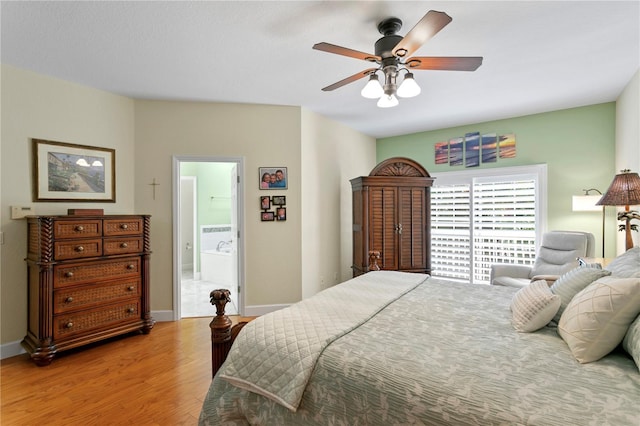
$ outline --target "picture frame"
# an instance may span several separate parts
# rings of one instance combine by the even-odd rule
[[[287,167],[259,167],[259,188],[262,190],[284,190],[288,189],[288,178]]]
[[[38,139],[32,139],[33,177],[33,201],[62,202],[116,202],[115,149],[105,148]]]
[[[260,196],[260,201],[261,209],[264,210],[268,210],[271,206],[271,197],[269,196]]]
[[[272,204],[278,206],[282,206],[286,205],[286,196],[273,196],[272,199]]]
[[[449,164],[449,142],[447,141],[445,142],[438,142],[435,144],[434,151],[435,158],[434,161],[435,164]]]
[[[279,221],[286,221],[286,208],[284,207],[279,207],[277,208],[276,209],[276,219]]]
[[[262,212],[261,213],[261,221],[273,221],[275,220],[275,216],[273,211],[264,211]]]

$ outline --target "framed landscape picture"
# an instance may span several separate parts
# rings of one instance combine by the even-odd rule
[[[32,139],[33,170],[33,201],[72,202],[115,202],[115,150],[111,149],[36,139]]]

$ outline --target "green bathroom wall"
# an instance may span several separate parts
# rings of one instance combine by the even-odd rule
[[[231,220],[231,181],[230,174],[234,163],[227,163],[188,162],[182,163],[181,170],[181,176],[195,176],[197,183],[197,208],[198,226],[216,224],[229,224]]]
[[[592,232],[596,239],[596,256],[602,255],[602,215],[598,212],[572,212],[572,195],[583,195],[582,189],[596,188],[604,193],[617,172],[615,168],[615,102],[607,103],[531,115],[386,138],[377,139],[377,162],[396,156],[409,157],[419,162],[431,173],[470,170],[464,166],[450,166],[446,164],[435,164],[434,147],[436,143],[463,136],[467,133],[478,132],[482,134],[495,133],[499,135],[513,133],[516,139],[516,158],[497,159],[495,163],[480,164],[477,168],[492,168],[539,164],[547,164],[548,174],[548,197],[547,230],[581,230]],[[607,207],[605,233],[606,253],[614,255],[616,226],[615,211],[614,207]]]
[[[191,162],[182,162],[180,169],[180,176],[196,176],[197,206],[197,247],[200,248],[200,227],[204,225],[231,224],[231,171],[235,163]],[[198,255],[195,259],[196,265],[196,271],[200,270],[200,260]]]

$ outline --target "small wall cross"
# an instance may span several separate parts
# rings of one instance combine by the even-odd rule
[[[152,186],[153,196],[153,200],[155,200],[156,188],[156,186],[160,185],[158,182],[157,184],[155,179],[154,177],[152,183],[148,184],[148,185]]]

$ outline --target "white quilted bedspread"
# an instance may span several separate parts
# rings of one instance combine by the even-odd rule
[[[219,374],[221,378],[236,386],[267,397],[295,412],[300,402],[308,380],[319,356],[328,344],[355,329],[388,305],[426,280],[429,275],[400,273],[389,271],[375,271],[333,287],[318,294],[314,297],[250,322],[238,336]]]

